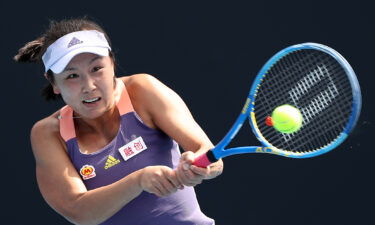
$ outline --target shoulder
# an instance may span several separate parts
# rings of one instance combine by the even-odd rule
[[[147,125],[154,128],[159,127],[155,124],[156,120],[156,117],[160,117],[161,114],[165,114],[168,110],[169,111],[175,106],[181,105],[182,100],[180,98],[176,93],[152,75],[146,74],[138,74],[130,76],[121,78],[125,85],[134,108],[137,113]]]
[[[125,85],[128,92],[130,98],[135,108],[147,107],[157,104],[161,107],[160,103],[163,102],[167,103],[169,98],[175,94],[173,91],[152,75],[146,74],[137,74],[130,76],[121,78]]]
[[[170,106],[176,103],[180,103],[180,96],[173,90],[159,80],[153,76],[149,74],[137,74],[130,76],[121,78],[123,81],[129,94],[129,96],[135,108],[137,104],[146,105],[143,107],[155,107],[159,110],[166,106]]]
[[[158,79],[153,76],[149,74],[136,74],[129,76],[119,78],[124,82],[124,83],[128,90],[129,94],[135,94],[138,92],[143,92],[148,91],[150,92],[159,90],[162,87],[166,87]]]
[[[53,133],[55,134],[59,132],[59,121],[58,116],[59,112],[55,112],[55,113],[43,119],[36,122],[33,126],[31,130],[31,135],[49,134]]]
[[[60,112],[55,112],[55,113],[41,120],[36,122],[33,126],[31,130],[30,137],[31,142],[33,151],[35,156],[37,157],[41,151],[44,151],[49,144],[63,143],[60,133],[60,126],[58,117],[59,113]]]

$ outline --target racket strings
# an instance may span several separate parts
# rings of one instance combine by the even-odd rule
[[[316,114],[323,110],[323,107],[320,107],[319,101],[323,101],[325,98],[318,96],[318,98],[315,98],[310,104],[310,110],[314,110],[314,114]],[[308,118],[309,118],[313,117],[309,115],[309,110],[302,110],[302,114],[306,116],[304,116],[304,121],[305,125],[309,122]],[[315,78],[317,77],[318,79],[322,76],[324,72],[327,72],[326,68],[325,71],[320,70],[320,74],[315,72],[314,71]],[[299,84],[298,83],[298,88],[302,89],[303,92],[306,92],[307,89],[306,86],[302,85],[303,83],[301,85]],[[314,96],[318,93],[322,94],[320,95],[325,95],[320,91],[315,88],[312,90],[318,90],[314,92],[312,92]],[[312,79],[314,83],[317,80],[313,77],[311,78],[311,74],[310,72],[309,76],[304,77],[310,78],[310,83]],[[322,140],[326,143],[327,143],[326,138],[322,138],[325,137],[325,136],[321,137],[317,140]],[[286,136],[287,137],[293,136],[293,134],[289,135],[283,135],[285,140]],[[333,96],[337,94],[338,93],[336,89],[335,93],[332,93]],[[312,136],[308,137],[310,138],[310,139],[314,137]],[[333,89],[331,88],[327,89],[329,90]],[[328,103],[325,103],[325,105],[328,105]],[[301,102],[304,102],[302,99]],[[328,120],[326,121],[330,121],[332,120]],[[328,127],[329,125],[325,126]],[[319,65],[318,68],[320,68]]]
[[[290,151],[305,152],[321,148],[329,144],[337,138],[344,128],[351,113],[352,95],[350,83],[345,72],[337,61],[328,54],[315,50],[302,50],[293,52],[280,59],[268,70],[259,86],[256,95],[254,109],[258,128],[265,139],[272,145],[277,148]],[[295,106],[300,109],[304,119],[302,128],[297,132],[290,134],[284,134],[277,131],[272,127],[266,126],[264,122],[267,116],[269,116],[276,107],[283,104],[290,104]]]
[[[316,114],[323,110],[323,107],[320,107],[319,101],[323,101],[325,99],[323,98],[319,98],[321,96],[317,96],[319,97],[314,99],[315,100],[311,102],[310,107],[310,111],[313,110],[313,114]],[[304,117],[305,125],[309,122],[309,116],[312,117],[309,113],[309,110],[302,110],[302,114],[306,116]],[[323,136],[318,136],[317,140],[320,140],[326,143],[327,143],[327,139],[325,135]],[[309,135],[309,139],[316,139],[316,137],[308,134],[305,135]],[[314,93],[312,94],[315,95],[316,93],[316,92],[320,93],[322,96],[323,94],[324,93],[319,90]],[[334,94],[331,91],[331,95],[334,96],[337,94],[337,89]],[[294,136],[292,135],[283,135],[285,139],[285,137],[287,137]],[[329,124],[324,127],[331,127],[333,126]],[[326,134],[333,133],[328,131],[327,131]],[[329,103],[325,103],[325,106],[329,105],[327,104]],[[330,88],[327,90],[332,90],[332,88]],[[317,90],[315,87],[313,90]],[[326,120],[329,121],[333,121],[331,120]]]

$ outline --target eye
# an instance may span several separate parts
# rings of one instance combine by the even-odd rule
[[[96,72],[103,68],[104,67],[97,66],[93,68],[92,71],[95,72]]]
[[[71,79],[76,78],[79,76],[76,74],[70,74],[65,78],[67,79]]]

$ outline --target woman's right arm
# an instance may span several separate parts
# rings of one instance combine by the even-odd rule
[[[76,170],[72,164],[67,153],[65,144],[60,136],[59,131],[58,119],[53,117],[49,117],[36,123],[33,127],[31,133],[31,143],[36,162],[36,174],[39,188],[45,200],[52,208],[74,224],[98,224],[106,220],[114,214],[133,199],[137,197],[143,190],[161,196],[167,195],[176,191],[177,187],[181,186],[174,171],[168,167],[160,166],[147,167],[132,173],[120,180],[112,184],[88,191],[85,186]]]

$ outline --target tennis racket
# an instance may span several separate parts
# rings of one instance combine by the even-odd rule
[[[360,114],[361,106],[361,95],[359,83],[353,70],[347,61],[340,54],[330,47],[314,43],[304,43],[285,48],[269,59],[259,72],[252,85],[244,106],[236,121],[224,138],[212,149],[206,153],[197,157],[193,164],[201,167],[205,167],[221,158],[236,154],[251,153],[269,153],[287,157],[298,158],[314,157],[330,151],[338,146],[343,142],[354,127]],[[266,122],[274,109],[279,106],[285,104],[291,105],[300,110],[303,119],[301,128],[297,131],[292,133],[283,133],[278,131]],[[255,146],[237,147],[225,149],[240,129],[248,117],[253,132],[257,138],[261,142],[261,146]]]

